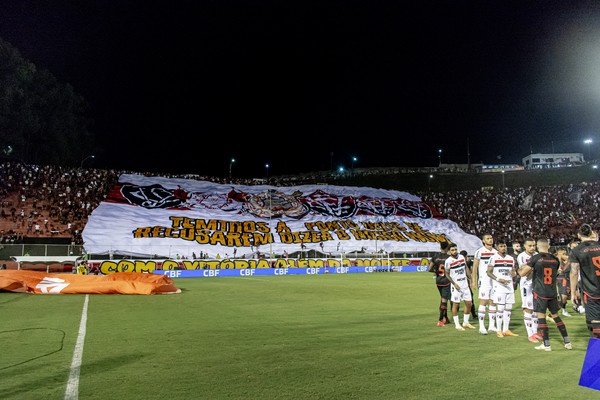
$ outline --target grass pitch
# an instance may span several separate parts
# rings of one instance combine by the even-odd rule
[[[563,317],[574,347],[571,351],[564,349],[557,329],[550,322],[551,352],[536,351],[527,339],[519,299],[512,316],[511,329],[522,336],[501,338],[480,335],[477,330],[458,331],[452,326],[436,327],[439,293],[430,273],[376,273],[368,274],[304,275],[174,280],[183,293],[176,295],[133,296],[117,295],[90,295],[78,399],[446,399],[455,397],[509,399],[600,399],[600,392],[579,386],[579,379],[589,337],[583,316]],[[85,299],[85,295],[40,295],[0,293],[0,305],[2,354],[0,358],[0,397],[4,399],[63,399]]]

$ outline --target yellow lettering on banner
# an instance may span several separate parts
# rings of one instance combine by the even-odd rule
[[[107,274],[115,272],[118,272],[116,266],[116,262],[110,261],[105,261],[103,262],[102,262],[99,269],[101,273],[106,275]]]
[[[351,240],[388,241],[407,242],[411,240],[423,243],[448,241],[445,235],[430,232],[417,223],[405,223],[406,226],[398,222],[372,222],[366,221],[356,222],[349,220],[336,220],[332,221],[317,221],[304,223],[306,231],[292,231],[285,221],[278,221],[275,230],[278,235],[278,243],[285,244],[301,244],[321,243],[334,240],[346,241]],[[268,245],[276,242],[270,226],[267,222],[257,221],[231,221],[215,219],[206,220],[179,216],[169,216],[172,226],[168,227],[161,226],[139,227],[132,231],[133,238],[166,238],[179,239],[204,245],[232,247],[244,247]],[[185,266],[186,270],[200,267]]]
[[[220,261],[214,260],[212,261],[208,261],[204,263],[207,267],[207,269],[218,269],[220,265]]]
[[[178,228],[182,226],[183,218],[184,217],[170,216],[169,218],[171,221],[171,226],[175,228]]]
[[[289,233],[281,233],[279,234],[280,242],[284,244],[289,244],[293,243],[294,237],[292,233],[291,232]]]
[[[317,259],[278,259],[262,259],[212,260],[207,261],[201,260],[127,260],[120,260],[116,262],[112,260],[104,260],[100,262],[99,269],[102,274],[107,274],[117,272],[146,272],[151,273],[155,270],[168,271],[182,269],[186,270],[223,269],[284,268],[306,268],[345,267],[357,266],[362,267],[374,267],[378,266],[389,267],[400,267],[412,265],[416,265],[415,259],[401,258],[342,259],[337,258]],[[424,267],[429,265],[429,258],[420,258],[418,265]]]
[[[411,230],[415,232],[424,232],[424,229],[417,223],[406,223],[407,227]]]
[[[294,243],[297,244],[303,243],[305,244],[314,243],[318,243],[331,240],[334,240],[332,236],[329,232],[311,231],[299,231],[301,232],[280,233],[279,235],[281,243],[290,244]]]
[[[244,260],[236,260],[235,263],[235,267],[236,269],[241,268],[250,268],[250,265],[248,261]]]
[[[150,237],[152,236],[151,229],[150,227],[139,227],[132,232],[135,239],[136,238],[145,238]]]
[[[309,259],[309,266],[312,268],[320,268],[325,266],[325,263],[323,259]]]
[[[131,261],[124,260],[120,260],[117,265],[117,271],[122,272],[134,272],[134,263]]]
[[[288,259],[287,262],[289,266],[289,268],[294,268],[298,267],[296,260],[297,261],[296,259]]]
[[[277,233],[281,233],[285,232],[287,233],[291,232],[291,230],[287,225],[285,222],[282,221],[277,223],[276,231]]]
[[[339,240],[348,240],[350,239],[350,235],[345,231],[343,230],[339,230],[335,232]]]
[[[422,231],[420,232],[406,232],[405,235],[411,239],[415,241],[424,242],[422,243],[429,242],[437,242],[435,235],[428,232]]]
[[[195,260],[194,261],[190,260],[181,260],[181,265],[183,269],[190,270],[196,270],[201,269],[200,266],[200,262]]]
[[[205,244],[209,243],[210,239],[210,235],[207,233],[203,231],[200,231],[196,230],[195,241],[199,243],[200,244]]]
[[[188,241],[195,240],[195,232],[193,228],[189,227],[188,228],[180,230],[179,238],[183,239]]]
[[[165,260],[162,264],[161,268],[163,269],[161,270],[174,270],[178,268],[180,264],[175,261],[171,260]]]
[[[264,259],[260,259],[257,264],[256,267],[257,268],[271,268],[270,264],[269,264],[268,260]]]
[[[244,232],[244,227],[242,223],[243,222],[234,221],[236,222],[229,222],[229,228],[228,230],[229,232],[240,233]]]

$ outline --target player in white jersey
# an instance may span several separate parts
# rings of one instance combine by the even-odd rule
[[[448,248],[448,253],[449,257],[445,260],[444,268],[447,273],[447,277],[450,282],[451,291],[452,313],[456,329],[463,331],[467,328],[475,329],[469,322],[470,312],[472,305],[472,297],[469,288],[469,281],[471,278],[470,270],[466,267],[466,260],[458,251],[456,243],[451,243]],[[465,301],[462,327],[459,321],[458,310],[461,301]]]
[[[514,293],[513,278],[515,274],[515,267],[516,262],[513,257],[507,254],[507,243],[503,240],[499,240],[496,245],[497,253],[493,255],[490,259],[487,270],[487,274],[492,280],[492,298],[496,306],[496,325],[498,337],[513,336],[520,336],[510,331],[509,327],[512,309],[515,299]]]
[[[487,274],[487,267],[492,256],[497,253],[493,246],[494,240],[491,234],[484,234],[482,237],[483,246],[475,252],[474,257],[473,270],[471,280],[471,289],[478,288],[478,294],[479,304],[478,309],[479,331],[481,334],[486,335],[488,330],[496,332],[496,307],[491,297],[492,285],[492,280]],[[486,331],[485,324],[486,307],[488,311],[489,325]]]
[[[520,282],[520,287],[524,320],[527,332],[528,340],[532,342],[538,342],[542,339],[538,332],[538,321],[537,314],[533,312],[533,292],[531,275],[527,276],[522,276]],[[524,251],[517,256],[517,262],[519,267],[527,264],[533,255],[537,254],[535,247],[536,243],[533,238],[526,238],[523,244]]]

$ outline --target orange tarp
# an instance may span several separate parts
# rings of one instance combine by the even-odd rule
[[[23,292],[38,294],[163,294],[181,293],[181,290],[174,286],[173,280],[164,275],[159,275],[135,272],[118,272],[106,275],[49,274],[45,272],[22,270],[0,270],[0,291]]]

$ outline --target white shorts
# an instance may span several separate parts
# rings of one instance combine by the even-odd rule
[[[451,301],[455,303],[459,303],[461,301],[472,301],[472,298],[470,290],[468,286],[461,286],[460,289],[456,289],[452,284],[450,285],[451,289]]]
[[[515,302],[515,297],[514,292],[506,292],[495,290],[492,298],[495,304],[514,304]]]
[[[492,299],[492,297],[493,289],[491,285],[481,284],[480,284],[479,288],[478,299],[483,300],[488,300]]]
[[[528,285],[523,286],[522,284],[520,287],[522,304],[522,308],[524,309],[528,309],[533,310],[533,293],[532,286]]]

